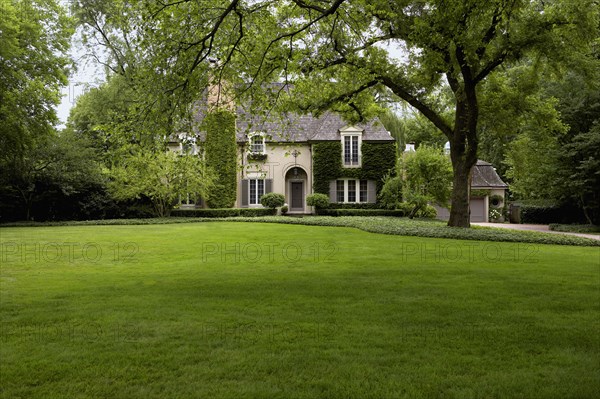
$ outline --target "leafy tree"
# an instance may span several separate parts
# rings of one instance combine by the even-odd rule
[[[378,117],[383,125],[390,133],[396,140],[397,145],[397,149],[401,152],[405,148],[407,131],[404,119],[393,111],[388,109],[381,115]]]
[[[135,142],[140,144],[146,137],[145,145],[150,145],[163,137],[149,137],[144,132],[145,127],[136,123],[135,114],[135,94],[132,88],[125,78],[119,75],[109,75],[107,81],[96,87],[91,88],[77,98],[76,102],[69,115],[67,126],[77,134],[88,138],[101,155],[105,162],[110,163],[121,156],[121,149],[128,144]]]
[[[412,208],[409,214],[409,218],[413,218],[419,211],[425,210],[429,203],[436,203],[446,207],[451,195],[452,170],[452,166],[449,159],[441,150],[423,145],[415,151],[403,154],[400,164],[400,175],[404,178],[403,187],[403,197],[404,201],[410,204]]]
[[[592,63],[585,71],[571,70],[559,76],[550,76],[540,89],[542,95],[551,98],[541,101],[541,108],[546,110],[530,123],[529,129],[520,131],[516,140],[509,144],[507,154],[508,175],[511,180],[511,190],[522,199],[529,200],[543,199],[548,201],[580,207],[590,223],[600,224],[600,203],[598,163],[600,136],[598,128],[600,121],[600,60],[596,57],[590,57]],[[554,121],[560,117],[561,122],[559,126]]]
[[[0,7],[0,161],[16,162],[15,157],[21,156],[28,146],[32,146],[36,138],[51,135],[57,120],[54,108],[60,101],[60,88],[66,85],[71,61],[67,55],[73,30],[71,21],[67,16],[64,8],[55,0],[3,0]]]
[[[402,0],[392,2],[385,0],[280,1],[261,0],[249,2],[233,0],[219,7],[207,0],[160,3],[153,6],[143,2],[112,1],[107,4],[87,0],[83,19],[90,35],[109,48],[113,62],[110,66],[118,73],[132,73],[143,81],[143,91],[153,103],[156,115],[162,115],[160,108],[174,110],[173,103],[180,104],[182,109],[208,85],[208,77],[225,78],[246,94],[254,93],[258,96],[251,104],[265,108],[262,100],[281,99],[287,109],[317,112],[331,109],[343,114],[350,120],[368,119],[382,110],[373,102],[374,94],[384,99],[399,98],[412,106],[434,125],[450,141],[453,172],[452,206],[449,225],[469,227],[469,181],[471,170],[477,159],[479,139],[480,99],[486,89],[483,83],[500,67],[530,54],[533,59],[568,61],[569,55],[597,38],[598,14],[595,0],[532,1],[528,0],[430,0]],[[261,83],[271,83],[279,79],[294,84],[294,90],[272,90],[266,94]],[[404,49],[404,57],[392,57],[385,48],[390,43]],[[209,56],[221,60],[218,73],[209,75]],[[438,97],[447,95],[452,99],[451,110]]]
[[[96,161],[96,153],[86,140],[67,130],[59,134],[54,134],[37,138],[33,145],[25,147],[19,157],[14,157],[12,162],[6,163],[0,174],[0,185],[4,202],[18,203],[16,210],[24,213],[16,218],[29,220],[33,217],[32,210],[33,205],[38,203],[37,217],[45,219],[57,216],[57,210],[49,208],[65,202],[71,203],[70,208],[73,213],[81,212],[81,208],[85,204],[75,204],[77,197],[85,202],[85,197],[95,193],[102,192],[103,182],[99,165]]]
[[[139,199],[143,197],[149,198],[152,202],[156,216],[161,217],[169,216],[172,208],[179,197],[192,193],[205,198],[213,184],[214,180],[212,172],[207,168],[200,157],[191,155],[178,155],[171,151],[159,150],[153,151],[140,148],[132,149],[133,154],[122,160],[120,164],[106,171],[110,179],[108,186],[110,193],[118,200]]]

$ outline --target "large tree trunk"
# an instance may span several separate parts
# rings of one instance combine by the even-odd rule
[[[478,144],[477,133],[478,106],[475,91],[475,85],[467,85],[456,92],[456,103],[455,126],[450,142],[450,152],[453,169],[453,184],[450,214],[448,226],[470,228],[470,190],[472,167],[477,163],[477,150]]]
[[[451,204],[450,217],[448,222],[448,226],[461,227],[470,227],[470,210],[469,205],[470,199],[471,165],[465,161],[464,156],[462,156],[455,162],[453,156],[453,187],[451,199]]]

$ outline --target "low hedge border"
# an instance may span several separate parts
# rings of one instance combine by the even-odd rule
[[[549,227],[550,230],[561,232],[585,233],[589,233],[593,234],[596,233],[600,233],[600,226],[587,224],[550,224]]]
[[[73,226],[90,225],[138,225],[188,223],[225,221],[232,222],[258,222],[339,227],[349,227],[356,228],[369,232],[394,235],[469,240],[516,242],[538,244],[591,246],[600,246],[600,241],[576,236],[565,235],[474,226],[469,229],[450,227],[446,226],[445,222],[429,219],[412,219],[392,217],[372,217],[368,218],[345,216],[336,217],[324,216],[290,217],[284,216],[271,216],[267,217],[241,217],[219,218],[183,217],[142,219],[121,219],[86,221],[49,222],[45,223],[31,222],[7,223],[0,226],[5,227]]]
[[[171,212],[171,217],[178,217],[213,218],[244,217],[250,217],[269,216],[274,214],[274,210],[269,208],[225,208],[221,209],[176,209]]]
[[[382,209],[382,207],[377,203],[330,203],[327,209]]]
[[[320,209],[319,212],[319,216],[381,216],[388,216],[403,217],[407,214],[402,210],[371,209]]]
[[[585,222],[585,217],[583,213],[579,208],[569,205],[561,205],[563,206],[552,205],[521,204],[520,207],[520,222],[526,224],[547,224],[554,223],[558,224],[581,223]]]

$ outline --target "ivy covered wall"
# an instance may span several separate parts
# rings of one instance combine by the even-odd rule
[[[211,190],[207,199],[207,203],[210,208],[230,208],[234,206],[236,198],[237,180],[237,149],[236,140],[235,117],[233,113],[225,109],[221,109],[208,113],[202,123],[201,129],[206,131],[205,152],[207,166],[211,167],[216,173],[216,186]]]
[[[382,179],[384,175],[395,168],[397,155],[395,142],[367,142],[363,141],[361,146],[362,160],[362,167],[358,168],[343,168],[342,161],[342,146],[340,141],[334,141],[330,142],[322,142],[314,144],[313,149],[313,166],[314,182],[313,186],[314,192],[321,193],[329,195],[329,182],[342,177],[349,178],[371,180],[376,181],[378,194],[383,185]]]

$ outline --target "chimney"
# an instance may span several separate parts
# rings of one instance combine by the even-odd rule
[[[210,57],[209,61],[211,70],[209,73],[207,103],[209,110],[215,110],[223,107],[231,111],[235,111],[235,104],[233,100],[230,85],[223,81],[218,70],[220,64],[218,60]]]

